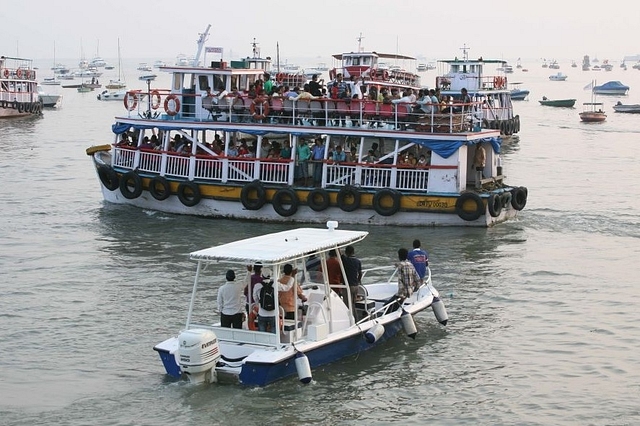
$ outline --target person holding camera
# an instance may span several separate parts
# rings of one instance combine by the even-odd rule
[[[245,316],[244,309],[246,298],[243,293],[246,282],[235,282],[236,275],[234,271],[230,269],[226,273],[226,283],[219,288],[217,296],[217,304],[221,319],[221,327],[241,329],[243,321]]]

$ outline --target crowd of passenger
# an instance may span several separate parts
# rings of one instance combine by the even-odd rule
[[[380,104],[388,104],[395,105],[404,104],[410,116],[456,112],[463,112],[471,108],[472,99],[468,94],[466,89],[461,89],[461,95],[455,100],[453,96],[441,94],[439,89],[426,89],[398,88],[382,86],[376,82],[370,82],[352,76],[346,81],[341,73],[337,74],[335,79],[325,84],[324,80],[315,75],[301,87],[291,87],[278,81],[274,81],[269,73],[264,73],[263,77],[256,80],[251,86],[247,93],[240,92],[234,87],[231,92],[226,91],[221,84],[215,92],[208,90],[203,102],[203,107],[207,109],[216,105],[222,105],[222,100],[226,97],[228,105],[233,105],[236,99],[244,97],[255,99],[271,101],[277,98],[286,99],[294,101],[307,100],[343,100],[347,102],[354,101],[358,102],[373,101]]]
[[[296,160],[296,179],[301,180],[306,184],[308,178],[313,178],[314,184],[319,185],[322,173],[322,164],[326,161],[331,164],[345,163],[388,164],[393,164],[393,158],[381,154],[379,143],[372,143],[369,149],[363,150],[361,159],[359,151],[359,144],[346,141],[337,143],[330,141],[325,158],[325,139],[319,136],[312,139],[299,138],[294,158],[292,151],[291,144],[288,139],[271,139],[263,136],[261,140],[241,138],[232,141],[225,153],[225,144],[220,134],[216,133],[212,141],[203,143],[206,150],[198,146],[196,155],[209,155],[213,154],[232,158],[257,158],[269,160]],[[430,162],[430,150],[414,147],[401,152],[398,156],[396,164],[402,166],[427,167]],[[170,141],[168,151],[185,155],[192,155],[192,142],[177,132]],[[143,141],[137,149],[151,151],[162,151],[162,135],[154,132],[151,136],[143,136]],[[123,133],[117,146],[136,149],[138,134]],[[313,171],[309,177],[308,167],[311,163]]]

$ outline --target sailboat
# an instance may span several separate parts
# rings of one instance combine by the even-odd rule
[[[127,92],[126,89],[126,84],[122,76],[121,71],[122,67],[121,62],[120,43],[118,38],[118,80],[110,80],[109,84],[105,86],[107,90],[102,91],[101,93],[97,95],[97,99],[102,101],[115,100],[123,100],[125,97]]]
[[[602,102],[595,102],[595,94],[593,89],[596,84],[594,80],[590,85],[586,86],[585,89],[586,90],[590,88],[591,92],[591,102],[583,103],[584,108],[583,112],[579,113],[580,118],[582,122],[601,122],[605,121],[607,117],[606,113],[602,110],[603,104]]]

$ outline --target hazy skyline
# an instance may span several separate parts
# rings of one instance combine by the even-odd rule
[[[171,60],[181,53],[195,55],[197,35],[213,24],[206,46],[219,46],[225,49],[224,60],[251,55],[251,42],[255,38],[261,49],[261,57],[271,56],[274,60],[279,43],[281,63],[288,58],[316,58],[328,63],[332,54],[358,50],[357,38],[362,32],[364,50],[411,55],[434,59],[461,56],[461,46],[470,46],[470,56],[514,60],[519,57],[532,59],[547,58],[580,60],[584,54],[619,62],[624,56],[640,53],[633,20],[640,15],[640,5],[614,0],[596,8],[571,2],[540,0],[534,2],[496,1],[473,2],[466,0],[451,2],[355,0],[347,1],[330,0],[311,5],[297,1],[244,1],[226,2],[199,0],[188,1],[185,5],[175,1],[159,0],[152,2],[63,0],[52,2],[38,0],[34,2],[16,2],[0,10],[3,23],[3,36],[0,42],[0,55],[18,56],[40,60],[54,57],[54,44],[56,58],[92,58],[98,54],[105,58],[116,58],[119,38],[123,58],[158,59]]]

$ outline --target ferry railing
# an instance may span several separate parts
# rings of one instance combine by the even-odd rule
[[[229,181],[242,182],[250,182],[257,179],[265,183],[283,185],[292,184],[295,164],[292,160],[278,160],[235,158],[221,156],[199,155],[194,156],[165,151],[139,150],[129,147],[115,147],[113,166],[126,169],[190,179],[225,182]],[[403,190],[427,190],[429,168],[400,165],[361,163],[338,163],[325,160],[323,166],[322,187],[333,186],[339,187],[348,186],[356,186],[373,189],[388,188]]]

